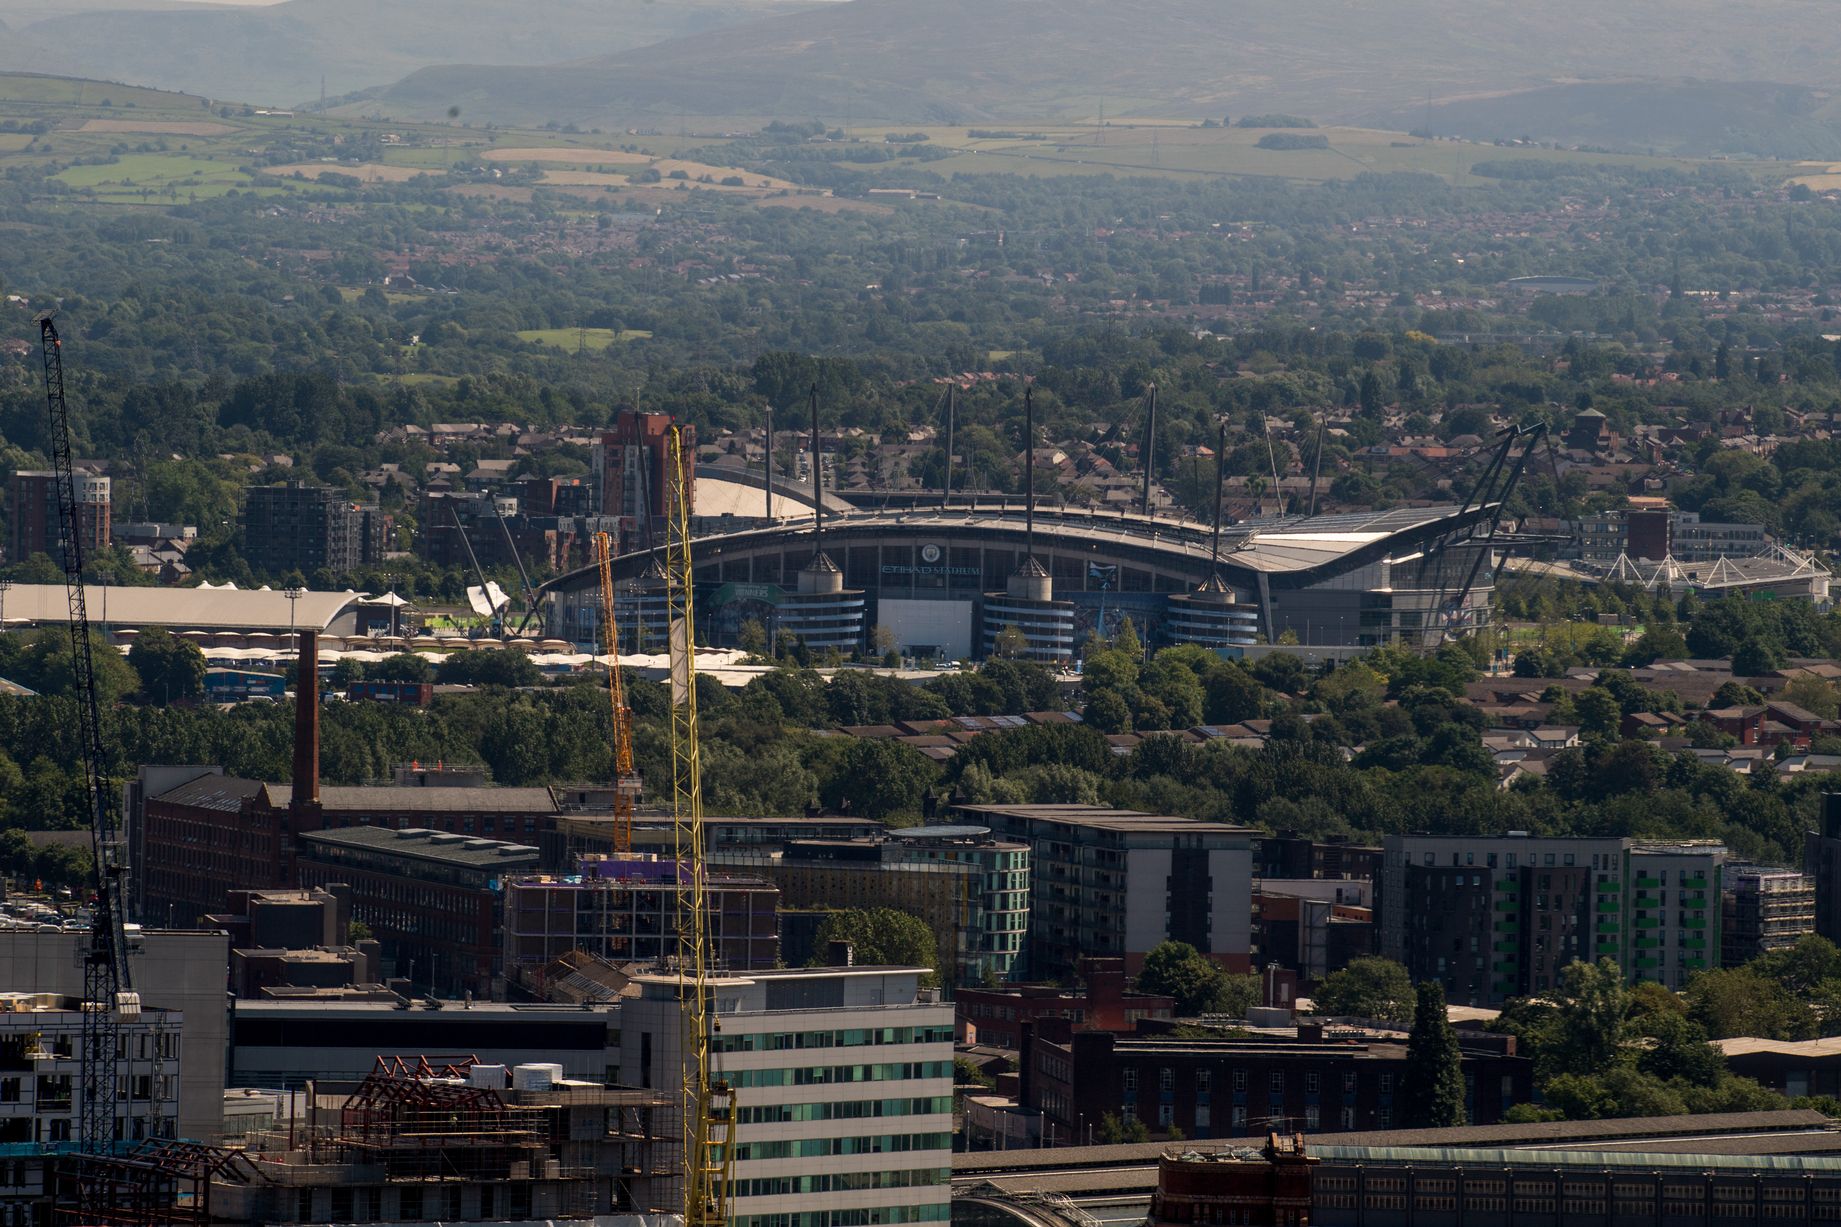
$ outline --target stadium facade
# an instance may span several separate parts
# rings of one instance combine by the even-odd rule
[[[805,637],[815,646],[875,648],[885,628],[903,654],[968,660],[1020,644],[1011,627],[1028,642],[1023,654],[1049,662],[1067,659],[1090,630],[1111,636],[1126,616],[1155,644],[1191,642],[1230,651],[1266,641],[1337,647],[1435,643],[1444,635],[1488,626],[1498,550],[1491,540],[1498,502],[1263,520],[1223,527],[1218,551],[1207,528],[1194,522],[1037,507],[1033,551],[1027,547],[1024,509],[1014,504],[827,515],[818,556],[811,520],[709,535],[696,542],[698,642],[735,645],[748,622]],[[639,551],[616,562],[617,612],[624,651],[662,651],[663,572],[652,552]],[[558,576],[542,589],[548,633],[584,644],[598,643],[599,597],[597,574],[590,568]]]

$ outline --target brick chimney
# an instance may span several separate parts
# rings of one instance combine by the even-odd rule
[[[299,631],[297,698],[293,753],[292,792],[292,808],[297,812],[309,807],[317,810],[320,800],[319,777],[319,703],[317,657],[317,633],[312,630]]]

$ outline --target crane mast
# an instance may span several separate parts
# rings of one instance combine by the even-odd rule
[[[609,534],[601,531],[593,539],[600,584],[602,647],[608,658],[608,685],[611,709],[614,756],[614,842],[616,852],[631,852],[633,819],[642,784],[634,766],[633,743],[633,715],[626,699],[620,663],[612,564],[615,547]]]
[[[667,596],[669,620],[674,837],[680,883],[677,968],[681,1026],[684,1118],[684,1227],[728,1227],[733,1164],[734,1091],[713,1067],[713,1034],[720,1026],[711,992],[712,963],[702,805],[694,636],[693,563],[691,558],[689,460],[684,454],[681,429],[673,427],[669,436],[668,469]]]
[[[72,664],[92,850],[94,897],[89,941],[83,957],[84,989],[79,1084],[79,1141],[83,1155],[105,1154],[118,1139],[117,1094],[119,1022],[139,1017],[139,997],[132,989],[122,910],[125,865],[115,798],[105,778],[100,708],[83,576],[83,533],[72,459],[71,437],[65,392],[60,338],[50,311],[38,315],[52,450],[60,518],[60,544],[66,584]],[[103,1197],[102,1189],[84,1181],[83,1200]]]

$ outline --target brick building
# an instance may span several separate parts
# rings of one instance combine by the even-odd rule
[[[8,509],[10,535],[8,560],[17,564],[37,554],[42,554],[62,566],[61,520],[55,471],[15,471],[10,482]],[[77,496],[79,544],[85,555],[108,549],[111,544],[111,478],[81,471],[74,475]]]
[[[538,870],[540,852],[535,846],[416,828],[355,827],[302,833],[298,838],[297,872],[304,887],[345,886],[353,920],[366,925],[382,946],[386,967],[417,985],[428,984],[439,994],[492,997],[500,974],[503,879]]]
[[[662,541],[670,501],[669,434],[674,422],[669,414],[624,410],[594,449],[591,465],[600,482],[600,513],[619,519],[622,553]],[[682,436],[691,508],[695,508],[695,428],[685,425]]]
[[[1035,1024],[1023,1044],[1021,1077],[1023,1106],[1043,1112],[1045,1139],[1078,1144],[1095,1135],[1105,1117],[1142,1121],[1154,1134],[1176,1128],[1187,1138],[1263,1137],[1269,1130],[1342,1131],[1392,1128],[1407,1064],[1405,1035],[1331,1032],[1318,1023],[1299,1026],[1295,1038],[1269,1035],[1254,1039],[1193,1040],[1142,1033],[1125,1037],[1106,1031],[1076,1031],[1067,1020],[1049,1019]],[[1516,1054],[1513,1036],[1459,1031],[1468,1118],[1474,1124],[1496,1124],[1510,1107],[1532,1095],[1532,1061]]]
[[[293,784],[280,784],[229,777],[211,768],[143,768],[140,779],[129,787],[126,814],[134,914],[183,925],[224,909],[232,891],[294,888],[301,885],[297,863],[303,833],[361,827],[424,829],[454,836],[561,847],[555,828],[563,809],[550,789],[451,786],[321,787],[319,782],[316,635],[302,631],[301,693],[296,708]]]
[[[1141,1020],[1169,1020],[1175,1016],[1175,998],[1130,991],[1122,959],[1084,959],[1080,968],[1081,987],[1072,989],[1049,985],[1022,985],[1001,989],[961,988],[956,995],[958,1042],[1013,1050],[1019,1048],[1026,1028],[1048,1018],[1066,1019],[1075,1030],[1133,1031]]]

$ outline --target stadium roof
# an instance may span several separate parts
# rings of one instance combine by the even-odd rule
[[[91,622],[116,627],[158,627],[178,629],[260,630],[286,633],[291,629],[323,631],[362,596],[355,592],[305,592],[296,600],[290,600],[282,590],[218,588],[188,588],[85,585],[85,597]],[[68,596],[64,585],[15,583],[4,596],[5,622],[10,625],[61,625],[69,622]]]

